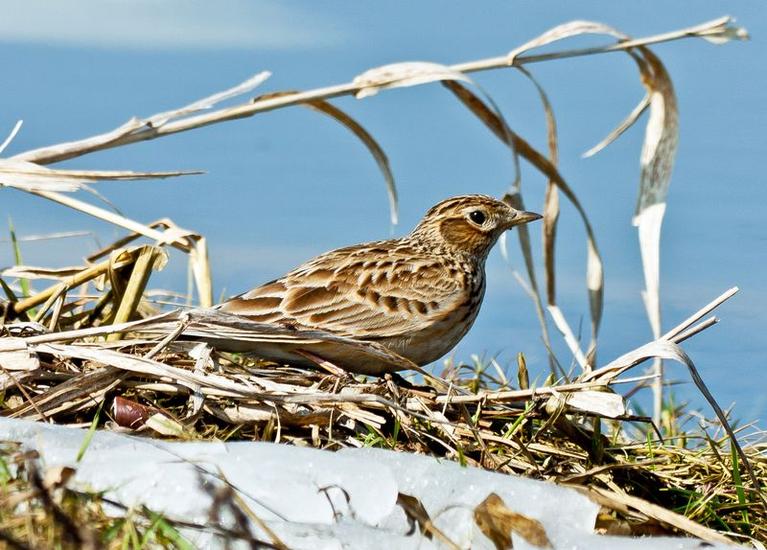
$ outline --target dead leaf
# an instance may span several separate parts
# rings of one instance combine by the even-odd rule
[[[511,534],[516,533],[531,545],[540,548],[553,548],[540,521],[522,515],[507,508],[503,500],[496,493],[491,493],[486,499],[475,508],[474,513],[475,522],[480,529],[494,544],[497,550],[513,549]]]
[[[398,493],[397,504],[402,508],[406,515],[409,523],[410,529],[408,535],[412,534],[416,523],[418,524],[421,534],[431,540],[434,535],[442,542],[451,549],[458,550],[460,547],[453,542],[440,530],[433,524],[428,513],[419,499],[410,495],[402,493]]]

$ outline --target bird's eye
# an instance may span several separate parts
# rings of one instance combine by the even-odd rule
[[[479,210],[471,211],[469,215],[470,220],[478,225],[482,225],[486,221],[486,217],[485,213]]]

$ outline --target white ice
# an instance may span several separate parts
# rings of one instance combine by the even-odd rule
[[[424,456],[374,449],[349,449],[333,452],[276,444],[249,442],[168,442],[97,430],[80,464],[75,461],[87,431],[37,422],[0,418],[0,441],[18,441],[40,453],[43,467],[66,465],[77,468],[71,486],[105,492],[105,497],[129,507],[143,505],[170,518],[205,525],[208,521],[214,492],[224,477],[245,501],[250,509],[291,548],[322,549],[350,548],[362,550],[383,548],[424,549],[445,547],[422,536],[417,529],[410,535],[407,518],[396,502],[399,492],[419,498],[436,526],[461,548],[494,549],[494,545],[479,531],[473,520],[473,508],[495,491],[510,509],[540,521],[555,549],[623,550],[648,548],[648,539],[621,538],[596,535],[593,528],[599,506],[577,491],[545,482],[490,472]],[[701,541],[687,538],[652,538],[652,549],[662,550],[702,548]],[[222,548],[222,541],[209,532],[184,529],[184,534],[199,547]],[[514,534],[514,549],[535,548]],[[259,539],[268,540],[267,534],[251,522],[251,530]],[[737,548],[714,543],[706,548]]]

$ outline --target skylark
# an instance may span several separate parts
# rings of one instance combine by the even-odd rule
[[[430,363],[448,353],[468,331],[478,314],[485,291],[485,262],[490,250],[502,233],[512,227],[541,218],[538,214],[515,210],[503,202],[485,195],[466,195],[446,199],[430,209],[411,233],[401,238],[362,244],[333,250],[308,261],[282,277],[233,298],[217,307],[222,311],[240,315],[258,322],[281,325],[298,330],[320,330],[341,336],[378,343],[420,366]],[[346,348],[340,349],[328,344],[311,352],[341,367],[356,372],[379,374],[398,368],[364,354],[355,354]],[[306,357],[295,353],[297,346],[283,345],[266,345],[258,351],[264,358],[306,365]]]

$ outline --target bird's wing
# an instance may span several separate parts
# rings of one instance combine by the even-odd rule
[[[319,329],[356,338],[394,337],[418,330],[445,317],[464,300],[466,284],[464,273],[437,257],[424,257],[405,247],[382,247],[380,242],[332,251],[312,260],[281,278],[254,289],[219,306],[220,310],[245,316],[256,321],[313,329]]]

